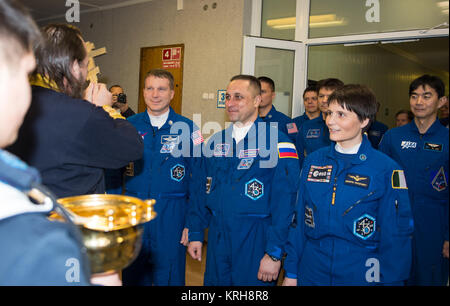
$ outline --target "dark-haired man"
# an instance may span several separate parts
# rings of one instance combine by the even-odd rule
[[[295,142],[299,158],[300,165],[301,166],[306,155],[320,148],[327,146],[331,143],[327,126],[326,127],[325,120],[326,112],[328,108],[328,97],[338,88],[344,85],[341,80],[333,78],[330,78],[319,81],[317,86],[318,102],[321,115],[311,120],[304,122],[299,131]]]
[[[124,92],[123,88],[119,85],[114,85],[109,88],[109,90],[112,95],[113,102],[112,106],[120,111],[121,115],[126,118],[130,117],[136,113],[129,107],[126,94]]]
[[[448,280],[449,234],[448,198],[449,194],[448,182],[449,164],[449,130],[442,125],[437,118],[438,109],[445,103],[444,95],[445,85],[439,77],[424,75],[411,82],[409,91],[411,110],[415,117],[411,123],[388,131],[381,141],[379,149],[398,162],[405,172],[415,225],[413,237],[413,264],[411,277],[408,283],[412,285],[446,285]]]
[[[298,129],[294,122],[286,115],[276,110],[275,106],[273,104],[273,100],[276,94],[275,91],[275,83],[271,78],[264,76],[257,78],[260,82],[261,86],[261,102],[259,108],[259,116],[263,121],[268,123],[272,122],[276,122],[278,125],[278,129],[287,135],[294,141],[297,133]]]
[[[314,119],[320,116],[321,114],[318,104],[318,97],[317,90],[315,86],[309,86],[304,90],[303,95],[303,101],[305,109],[304,114],[293,119],[294,123],[295,123],[297,128],[300,129],[304,122],[310,120]]]
[[[40,171],[44,184],[59,197],[99,193],[105,193],[104,169],[120,168],[141,157],[143,152],[142,140],[134,127],[118,114],[113,118],[100,106],[112,104],[111,94],[104,84],[92,84],[86,89],[85,101],[83,89],[87,77],[88,57],[86,46],[79,30],[69,24],[50,24],[41,29],[45,41],[36,48],[37,70],[32,77],[32,104],[20,130],[18,140],[9,150],[17,155]]]
[[[396,127],[399,127],[405,125],[409,123],[414,119],[414,115],[411,111],[407,110],[401,110],[397,112],[395,116],[395,121]]]
[[[226,110],[232,126],[212,136],[205,149],[208,157],[205,161],[205,173],[203,177],[203,186],[207,186],[204,201],[196,201],[189,211],[188,217],[189,239],[188,253],[196,260],[201,260],[202,256],[203,230],[209,226],[208,246],[204,284],[226,286],[241,285],[275,285],[280,268],[289,224],[295,203],[299,167],[295,147],[287,135],[258,118],[258,111],[261,100],[261,84],[254,76],[239,75],[232,78],[226,90]]]

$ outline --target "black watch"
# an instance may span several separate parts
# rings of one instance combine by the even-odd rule
[[[280,259],[267,253],[266,254],[275,262],[281,261],[280,260]]]

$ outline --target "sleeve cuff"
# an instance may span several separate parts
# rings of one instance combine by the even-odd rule
[[[266,249],[266,253],[269,255],[278,259],[281,259],[282,257],[282,252],[281,248],[274,246],[273,246]]]
[[[202,232],[193,232],[189,231],[188,234],[188,240],[191,241],[199,241],[203,242],[204,240],[204,233]]]
[[[293,279],[297,279],[297,274],[286,272],[285,275],[285,277]]]

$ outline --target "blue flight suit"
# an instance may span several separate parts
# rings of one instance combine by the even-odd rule
[[[301,175],[295,222],[291,225],[286,250],[287,254],[284,266],[288,278],[297,278],[297,285],[357,285],[400,284],[408,278],[411,265],[411,235],[413,228],[413,223],[406,185],[403,180],[397,180],[404,177],[399,165],[382,153],[372,148],[369,140],[365,136],[357,154],[342,154],[336,151],[334,143],[311,154],[305,159]],[[378,274],[375,267],[379,267]]]
[[[133,167],[126,170],[125,181],[125,194],[143,199],[155,199],[156,203],[154,209],[157,215],[155,219],[145,224],[144,229],[142,249],[136,261],[123,272],[123,285],[174,285],[181,286],[185,284],[185,268],[186,248],[180,243],[182,232],[185,227],[185,215],[189,205],[199,190],[195,185],[193,174],[197,168],[196,163],[201,157],[201,143],[194,145],[193,140],[194,125],[192,121],[175,113],[171,107],[166,123],[160,129],[152,126],[147,111],[143,112],[129,118],[128,119],[136,128],[143,139],[144,145],[144,157],[134,163]],[[180,156],[176,157],[175,150],[186,150]],[[182,123],[181,129],[177,128]],[[197,157],[193,156],[194,150]]]
[[[278,129],[289,137],[292,142],[295,142],[296,136],[298,132],[298,128],[292,120],[292,119],[283,113],[276,110],[275,106],[272,105],[272,107],[268,114],[263,118],[261,118],[264,122],[268,123],[273,122],[277,122],[278,124]]]
[[[371,142],[372,146],[376,149],[378,149],[380,143],[383,136],[389,128],[384,124],[378,121],[374,121],[367,132],[369,141]]]
[[[203,241],[204,229],[209,226],[205,277],[204,286],[244,286],[251,285],[266,286],[275,285],[276,282],[265,282],[258,280],[257,276],[261,260],[266,253],[280,259],[283,255],[289,226],[295,204],[299,173],[299,168],[295,147],[286,135],[258,118],[244,139],[237,144],[232,137],[232,126],[223,131],[212,136],[206,148],[213,152],[212,157],[204,159],[205,163],[204,168],[207,188],[204,201],[196,201],[198,207],[191,206],[188,217],[189,241]]]
[[[449,130],[443,126],[436,120],[423,136],[419,131],[414,121],[404,126],[389,130],[384,136],[379,149],[399,163],[405,170],[415,225],[413,240],[413,267],[410,281],[408,283],[412,285],[447,285],[449,272],[448,259],[442,256],[443,241],[449,241],[449,218],[448,214],[449,198],[448,180],[449,166]]]
[[[329,131],[323,118],[322,113],[318,117],[308,121],[305,121],[299,129],[295,143],[299,157],[300,166],[301,168],[305,156],[323,147],[326,147],[330,145],[331,141],[329,137]]]
[[[295,117],[293,120],[293,121],[296,125],[297,128],[300,129],[304,122],[308,121],[310,120],[306,113],[303,114],[303,115]]]
[[[0,238],[2,251],[0,253],[0,286],[57,286],[90,285],[89,281],[91,274],[86,249],[82,248],[79,230],[75,226],[65,222],[50,221],[48,217],[54,207],[51,201],[40,204],[33,203],[26,194],[33,188],[42,189],[40,175],[36,169],[30,167],[14,156],[0,149],[0,195],[2,202],[0,209]]]

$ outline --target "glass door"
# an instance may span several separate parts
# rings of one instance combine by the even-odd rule
[[[278,111],[280,111],[292,118],[301,115],[304,111],[304,107],[302,101],[302,93],[306,86],[305,71],[306,53],[306,49],[304,44],[300,42],[261,38],[244,36],[243,58],[242,67],[242,73],[257,76],[255,77],[266,76],[274,80],[276,94],[274,104]]]

